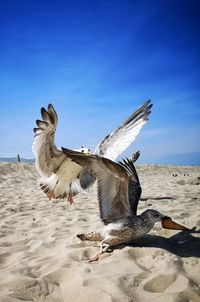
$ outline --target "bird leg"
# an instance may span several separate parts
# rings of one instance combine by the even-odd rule
[[[74,200],[73,202],[73,194],[72,196],[71,185],[72,185],[70,182],[69,188],[69,192],[67,197],[67,201],[69,201],[70,205],[73,204]]]
[[[73,204],[74,201],[73,200],[72,194],[70,192],[67,197],[67,201],[71,204],[69,205]]]
[[[105,244],[104,241],[105,240],[101,241],[100,246],[100,250],[97,254],[96,253],[94,257],[89,260],[89,262],[97,261],[98,260],[100,255],[107,251],[109,247],[109,244],[107,244],[105,245]],[[103,246],[104,244],[105,246],[104,247]]]
[[[49,200],[50,202],[53,197],[54,199],[54,194],[52,193],[47,193],[47,196]]]

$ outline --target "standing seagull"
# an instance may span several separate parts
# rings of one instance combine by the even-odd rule
[[[40,186],[49,199],[54,198],[63,198],[67,197],[69,202],[73,202],[73,196],[80,192],[82,188],[86,188],[93,183],[95,179],[93,175],[69,159],[67,155],[60,149],[55,146],[54,140],[58,119],[57,114],[53,106],[49,103],[47,110],[45,108],[41,108],[41,115],[43,120],[35,120],[38,128],[34,128],[35,135],[32,147],[33,152],[36,157],[36,167],[41,177],[41,181]],[[150,114],[152,105],[149,100],[140,107],[119,127],[110,134],[106,136],[96,148],[93,153],[110,159],[114,161],[135,139],[143,126],[147,121]],[[79,151],[83,153],[90,154],[90,149],[82,147]]]
[[[78,152],[62,148],[63,152],[76,163],[88,168],[97,177],[98,195],[100,217],[104,224],[104,228],[91,232],[77,235],[81,240],[100,241],[100,252],[91,260],[97,260],[100,254],[106,251],[109,247],[132,241],[148,233],[153,227],[156,222],[161,221],[169,221],[168,226],[165,223],[165,228],[170,228],[177,227],[178,224],[174,225],[170,218],[155,210],[148,209],[140,215],[137,215],[137,208],[141,193],[141,189],[139,179],[136,170],[132,161],[127,159],[122,162],[116,163],[108,159],[95,155],[90,155],[82,154]],[[130,186],[132,189],[132,194],[129,193]],[[187,228],[179,225],[182,230]]]

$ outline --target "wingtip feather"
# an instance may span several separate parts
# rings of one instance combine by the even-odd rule
[[[36,121],[36,125],[37,123],[38,128],[42,129],[42,130],[46,128],[47,124],[47,122],[39,120],[38,118]]]
[[[48,105],[48,112],[50,116],[51,120],[51,123],[55,125],[56,127],[58,120],[58,118],[57,113],[55,109],[51,103],[49,104]]]

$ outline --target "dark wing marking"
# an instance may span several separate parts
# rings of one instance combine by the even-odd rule
[[[136,215],[137,213],[137,209],[139,201],[142,191],[140,184],[139,178],[138,177],[137,172],[134,165],[132,160],[130,159],[126,159],[122,161],[124,162],[119,162],[119,163],[123,168],[129,177],[129,182],[128,193],[129,201],[133,214]]]
[[[79,177],[81,188],[86,189],[92,185],[93,185],[96,179],[95,177],[88,169],[84,168],[80,171]]]
[[[140,155],[140,151],[135,152],[137,153],[133,153],[131,157],[129,158],[133,163],[138,160],[138,159]]]
[[[151,102],[150,100],[146,102],[131,115],[124,123],[110,134],[105,137],[102,141],[96,148],[94,154],[96,154],[110,159],[114,161],[135,139],[136,137],[139,133],[144,124],[146,123],[151,112],[150,110],[153,105],[149,103]]]
[[[35,135],[32,147],[33,152],[36,157],[36,166],[40,174],[44,176],[51,176],[52,172],[56,172],[56,171],[62,162],[66,157],[64,153],[55,146],[54,142],[54,138],[57,124],[58,120],[57,114],[55,110],[51,104],[48,104],[48,110],[44,109],[46,108],[41,108],[41,115],[43,120],[36,120],[36,125],[37,123],[38,128],[34,128]]]
[[[102,221],[106,224],[128,217],[132,216],[132,211],[130,205],[128,201],[128,186],[129,178],[124,168],[118,164],[111,161],[111,160],[94,155],[88,155],[67,149],[62,148],[63,152],[70,158],[75,162],[88,169],[95,175],[97,179],[98,191],[98,195],[100,214]]]

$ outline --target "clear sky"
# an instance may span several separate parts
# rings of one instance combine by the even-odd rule
[[[58,111],[59,119],[56,140],[57,145],[75,149],[83,145],[94,148],[96,144],[128,117],[134,110],[146,100],[151,99],[154,105],[150,119],[132,145],[124,155],[128,155],[137,150],[141,150],[141,162],[164,162],[176,158],[178,164],[178,154],[181,153],[186,162],[193,152],[197,158],[200,151],[200,15],[200,0],[159,0],[103,1],[25,0],[14,0],[6,1],[0,0],[0,111],[0,156],[4,157],[20,155],[26,158],[34,158],[31,149],[35,119],[40,118],[40,107],[47,106],[50,101]]]

